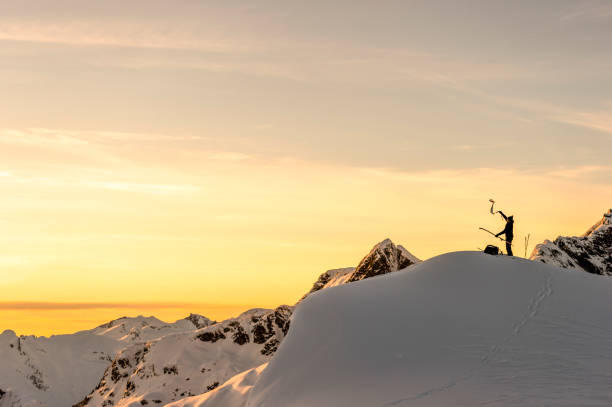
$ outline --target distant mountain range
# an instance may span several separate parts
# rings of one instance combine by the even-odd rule
[[[328,296],[335,295],[329,288],[355,284],[362,280],[415,267],[422,262],[404,248],[386,239],[375,246],[355,267],[331,270],[321,274],[309,292],[294,306],[281,306],[275,309],[254,309],[222,322],[216,322],[195,314],[173,323],[166,323],[153,317],[120,318],[91,330],[49,337],[17,336],[11,330],[0,334],[0,407],[134,406],[153,405],[180,407],[197,406],[244,407],[246,396],[261,375],[288,333],[293,336],[326,335],[325,329],[310,333],[302,327],[291,325],[294,311],[321,290],[329,291]],[[536,247],[530,259],[562,267],[608,275],[612,274],[612,226],[609,221],[612,210],[582,237],[559,237],[554,242],[546,241]]]

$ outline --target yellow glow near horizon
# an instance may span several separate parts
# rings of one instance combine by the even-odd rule
[[[612,206],[612,54],[605,39],[612,37],[607,4],[566,4],[556,8],[542,2],[446,3],[444,8],[432,2],[351,2],[351,8],[337,2],[180,2],[140,0],[95,2],[34,0],[0,3],[0,192],[0,328],[27,334],[63,333],[92,327],[122,315],[152,314],[169,321],[194,311],[219,320],[248,308],[294,304],[325,269],[356,265],[374,244],[388,237],[422,259],[455,250],[474,250],[496,240],[478,230],[479,226],[501,231],[501,218],[489,215],[489,197],[516,218],[515,254],[524,255],[523,237],[531,233],[531,245],[557,236],[581,234]],[[97,303],[108,308],[77,309],[79,303]],[[17,302],[38,303],[30,309],[14,309]],[[43,303],[67,304],[56,309]]]
[[[51,334],[89,328],[124,314],[153,314],[171,320],[199,310],[210,318],[222,319],[251,306],[269,307],[295,303],[310,287],[321,272],[331,268],[355,266],[374,244],[388,236],[422,259],[454,250],[475,250],[489,239],[476,229],[479,225],[501,230],[501,220],[488,214],[488,197],[497,198],[501,208],[516,216],[516,240],[521,248],[523,236],[530,232],[532,245],[546,238],[581,233],[597,220],[612,200],[612,191],[604,185],[584,180],[599,168],[581,168],[574,171],[537,173],[489,169],[454,171],[407,172],[324,164],[288,159],[264,162],[227,153],[204,151],[183,151],[173,160],[153,165],[154,152],[133,151],[84,138],[55,140],[50,147],[34,137],[29,141],[50,154],[44,166],[7,159],[6,175],[0,178],[4,199],[0,204],[2,228],[0,265],[2,301],[134,303],[178,302],[213,304],[218,310],[202,307],[172,309],[150,306],[146,309],[90,309],[83,318],[72,319],[79,311],[0,310],[0,329],[17,329],[19,333]],[[71,161],[49,165],[55,155],[71,157]]]

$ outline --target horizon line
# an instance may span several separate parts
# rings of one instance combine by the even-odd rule
[[[52,302],[30,301],[0,301],[0,311],[25,310],[69,310],[92,309],[119,309],[123,308],[130,309],[139,309],[143,308],[162,309],[201,308],[225,309],[230,308],[253,308],[252,306],[244,304],[232,304],[226,305],[189,302]]]

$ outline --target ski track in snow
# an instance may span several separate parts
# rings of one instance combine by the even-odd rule
[[[412,401],[420,400],[445,391],[456,386],[456,385],[473,377],[474,374],[486,367],[511,339],[519,335],[526,324],[538,315],[541,306],[545,300],[553,294],[552,281],[552,273],[549,271],[544,271],[546,277],[542,287],[530,301],[527,312],[523,318],[512,326],[512,331],[500,344],[491,346],[488,352],[481,358],[479,366],[471,370],[467,373],[440,386],[426,390],[413,396],[408,397],[388,402],[380,407],[388,407],[395,406]],[[481,405],[494,403],[500,400],[490,400]]]

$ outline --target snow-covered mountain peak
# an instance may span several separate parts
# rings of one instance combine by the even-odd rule
[[[16,333],[12,330],[8,329],[6,330],[4,330],[0,335],[0,339],[9,338],[14,338],[16,337]]]
[[[604,214],[602,218],[594,225],[582,236],[568,237],[557,237],[554,241],[546,240],[535,247],[530,259],[566,268],[576,269],[599,275],[612,275],[612,209]]]
[[[321,274],[309,292],[304,295],[300,301],[313,293],[324,289],[375,276],[397,271],[409,266],[420,262],[420,260],[413,255],[401,245],[395,245],[391,240],[387,238],[374,246],[371,250],[359,263],[357,267],[349,267],[329,270]]]
[[[198,329],[206,327],[216,323],[216,321],[211,320],[201,315],[197,314],[190,313],[190,315],[182,320],[177,321],[178,324],[181,321],[187,321],[191,323],[194,327]]]
[[[129,330],[134,327],[157,326],[161,326],[166,325],[166,323],[152,316],[147,317],[140,315],[136,317],[130,317],[124,316],[108,322],[96,328],[102,331],[118,327],[122,327],[124,329]]]
[[[371,277],[397,271],[405,268],[413,264],[420,262],[420,260],[410,253],[404,247],[395,245],[391,240],[387,238],[373,247],[369,254],[363,258],[350,277],[347,282],[359,281]]]

